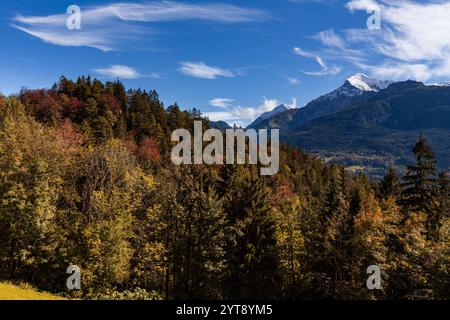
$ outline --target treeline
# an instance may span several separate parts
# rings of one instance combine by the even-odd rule
[[[126,90],[120,82],[103,82],[87,77],[72,81],[63,77],[51,90],[24,90],[17,96],[0,98],[0,280],[24,281],[46,290],[66,293],[67,266],[74,265],[81,267],[82,289],[67,294],[84,298],[197,299],[450,299],[450,190],[448,173],[438,173],[434,153],[421,136],[413,151],[418,161],[407,168],[407,175],[399,179],[394,168],[378,183],[363,175],[354,176],[339,166],[325,164],[317,158],[290,147],[283,147],[280,154],[280,173],[271,177],[260,176],[257,166],[174,166],[170,160],[170,133],[177,128],[192,129],[194,120],[202,119],[198,110],[181,111],[177,104],[165,108],[155,91]],[[369,290],[366,285],[367,267],[378,265],[382,272],[382,290]]]

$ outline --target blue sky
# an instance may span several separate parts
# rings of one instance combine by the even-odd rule
[[[247,124],[263,112],[271,110],[280,103],[301,107],[314,98],[339,86],[351,75],[360,72],[385,79],[396,80],[414,79],[430,83],[450,80],[450,1],[376,0],[320,0],[170,1],[48,1],[17,1],[3,0],[0,4],[1,15],[0,30],[2,45],[0,52],[0,91],[6,94],[17,93],[23,85],[30,88],[50,87],[62,74],[70,78],[88,74],[103,80],[121,79],[128,88],[156,89],[166,105],[176,102],[183,108],[198,108],[214,120],[222,119],[232,123]],[[68,5],[78,5],[81,10],[81,30],[69,30],[66,26]],[[380,16],[380,27],[367,27],[368,21],[377,22]]]

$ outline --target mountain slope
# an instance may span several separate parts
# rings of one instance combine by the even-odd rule
[[[216,129],[220,129],[218,130],[224,131],[232,128],[229,124],[223,121],[210,121],[210,127]]]
[[[277,115],[286,111],[290,109],[289,108],[282,104],[281,104],[271,111],[267,112],[266,112],[261,115],[247,127],[249,128],[253,128],[257,127],[264,121],[268,119],[270,119]]]
[[[373,94],[387,88],[391,82],[368,77],[362,74],[356,74],[345,81],[343,85],[337,89],[314,100],[309,103],[304,107],[299,109],[288,110],[266,119],[260,122],[254,127],[270,129],[271,128],[278,128],[286,130],[295,130],[308,121],[336,112],[345,108],[352,104],[364,101]]]
[[[450,164],[450,87],[425,86],[421,83],[410,81],[393,84],[387,89],[374,94],[336,113],[320,117],[302,125],[294,131],[285,131],[281,133],[283,140],[311,152],[320,154],[328,160],[362,168],[373,175],[381,175],[390,164],[403,166],[412,161],[410,151],[421,132],[429,139],[438,156],[440,168],[448,168]]]

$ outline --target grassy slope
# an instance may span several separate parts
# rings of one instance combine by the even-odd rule
[[[7,283],[0,283],[0,300],[62,300],[63,298],[58,296],[46,293],[40,292],[30,287],[24,286],[18,286]]]

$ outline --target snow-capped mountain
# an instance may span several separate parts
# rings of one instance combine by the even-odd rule
[[[420,82],[410,80],[392,83],[359,75],[355,75],[346,80],[344,84],[337,89],[310,102],[303,108],[287,110],[263,121],[253,128],[258,129],[279,129],[281,142],[296,146],[345,166],[363,168],[364,172],[377,177],[384,175],[389,164],[397,163],[401,166],[414,160],[407,151],[412,147],[420,133],[431,136],[444,169],[450,166],[450,145],[448,137],[450,133],[450,83],[442,83],[438,85],[425,85]]]
[[[393,83],[393,82],[387,80],[383,80],[369,77],[361,73],[359,73],[347,79],[348,82],[354,87],[362,91],[373,91],[377,92],[381,90],[386,89],[389,85]]]
[[[342,97],[347,98],[361,95],[366,92],[377,92],[381,90],[385,89],[394,82],[369,77],[361,73],[358,73],[347,79],[343,85],[330,93],[323,96],[318,99],[333,99]]]
[[[431,85],[433,86],[446,87],[450,87],[450,81],[445,81],[447,82],[443,82],[434,84]]]
[[[283,104],[281,104],[271,111],[263,113],[253,122],[247,127],[249,128],[254,127],[256,126],[265,120],[273,117],[289,109],[288,107],[287,107]]]
[[[283,106],[278,107],[271,113],[264,114],[248,127],[269,128],[276,127],[280,128],[289,127],[298,127],[307,122],[316,118],[342,110],[358,100],[364,99],[368,96],[381,91],[395,82],[368,77],[360,72],[347,79],[344,84],[335,90],[316,99],[310,102],[303,108],[291,110]]]

